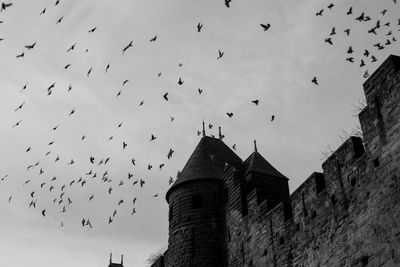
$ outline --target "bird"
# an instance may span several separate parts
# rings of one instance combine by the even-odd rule
[[[386,14],[387,10],[385,9],[381,11],[382,16],[384,16]]]
[[[333,43],[331,39],[332,38],[326,38],[325,41],[325,43],[330,43],[328,44],[333,45]]]
[[[113,221],[110,215],[109,219],[108,224],[111,224]]]
[[[272,115],[271,118],[271,122],[274,121],[275,117],[275,115]]]
[[[61,17],[57,20],[56,24],[61,23],[62,19],[63,21],[63,16]]]
[[[198,92],[200,96],[201,95],[203,91],[202,89],[198,88]]]
[[[123,48],[122,52],[123,56],[124,54],[127,50],[128,49],[133,46],[133,41],[130,41],[128,45]]]
[[[46,10],[46,8],[45,8],[41,11],[40,15],[41,15],[45,14]]]
[[[14,109],[15,112],[23,108],[23,107],[26,102],[24,101],[23,103],[18,106],[18,107]]]
[[[34,44],[29,45],[25,45],[25,48],[28,50],[30,50],[34,48],[36,44],[36,42],[32,43]]]
[[[370,53],[369,52],[369,51],[365,49],[364,52],[363,56],[364,55],[366,57],[368,57]]]
[[[314,77],[312,80],[312,82],[316,85],[318,85],[317,77]]]
[[[6,8],[10,7],[14,4],[10,2],[11,3],[6,3],[2,2],[1,7],[1,8],[0,12],[5,11],[6,11]]]
[[[346,13],[347,15],[351,15],[353,10],[353,7],[350,7],[348,11]]]
[[[160,164],[159,167],[160,171],[165,165],[164,163],[162,164]]]
[[[20,58],[24,57],[24,52],[22,52],[22,53],[17,55],[16,58]]]
[[[354,58],[353,57],[350,57],[346,58],[346,61],[348,61],[352,63],[354,62]]]
[[[333,27],[330,34],[329,35],[331,36],[336,34],[336,30],[335,27]]]
[[[72,84],[70,84],[67,91],[70,92],[72,89]]]
[[[197,25],[197,32],[201,32],[203,26],[204,25],[199,22]]]
[[[364,61],[365,60],[361,60],[360,65],[360,67],[364,67],[366,65]]]
[[[157,38],[157,35],[154,36],[154,37],[150,39],[150,42],[155,42]]]
[[[179,78],[178,83],[180,85],[181,85],[185,82],[180,78]]]
[[[120,205],[125,201],[121,199],[120,201],[119,199],[118,205]]]
[[[332,9],[334,6],[334,4],[332,3],[327,6],[328,9]]]
[[[158,192],[157,194],[154,194],[153,196],[154,198],[158,196]]]
[[[252,100],[251,102],[258,106],[259,102],[259,100]]]
[[[233,150],[236,150],[236,145],[235,143],[232,147]]]
[[[56,6],[59,4],[60,0],[56,0],[55,5]]]
[[[264,31],[266,31],[272,26],[268,23],[266,24],[260,24],[260,25]]]
[[[347,51],[348,54],[350,54],[354,52],[351,46],[350,46]]]
[[[94,27],[87,32],[89,33],[93,33],[97,28],[98,27]]]
[[[170,159],[172,158],[172,153],[173,155],[174,151],[171,147],[167,155],[167,158]]]
[[[322,16],[323,14],[324,9],[322,9],[316,13],[316,16]]]
[[[70,45],[72,46],[68,48],[67,51],[68,52],[70,52],[72,49],[73,51],[76,45],[76,43],[72,44],[74,45]]]
[[[137,165],[135,163],[135,159],[133,158],[132,157],[131,162],[133,165]]]
[[[43,217],[47,216],[45,215],[46,209],[43,209],[42,212],[41,212]]]
[[[27,152],[31,151],[31,146],[30,146],[26,149],[26,153]]]
[[[129,80],[127,79],[123,81],[122,86],[125,86],[127,82],[128,84]]]
[[[163,96],[163,97],[167,102],[168,100],[168,92],[166,92]]]
[[[142,106],[144,104],[144,100],[141,100],[140,104],[139,102],[139,106]]]
[[[141,179],[140,180],[140,187],[142,188],[145,183],[145,181]]]
[[[92,67],[88,70],[87,75],[88,78],[93,68]]]
[[[148,164],[147,169],[150,170],[151,170],[153,166],[150,164]]]
[[[105,71],[107,73],[110,67],[110,63],[108,64],[107,65]]]
[[[127,146],[127,144],[124,140],[123,142],[123,148],[124,150]]]
[[[152,134],[151,133],[151,137],[149,141],[150,142],[156,139],[156,137]]]
[[[233,113],[226,113],[229,118],[230,116],[230,119],[233,115]]]
[[[344,31],[348,37],[350,34],[350,29],[348,29],[344,30]]]
[[[68,69],[71,65],[72,64],[69,64],[65,65],[64,69]]]
[[[22,121],[23,120],[19,120],[18,122],[13,125],[13,128],[17,127],[18,126],[19,126]]]
[[[74,108],[70,111],[69,116],[70,116],[74,114],[75,112],[75,108]]]
[[[230,4],[231,0],[225,0],[225,6],[228,8],[230,8]]]
[[[224,53],[223,51],[219,50],[218,51],[218,55],[217,59],[219,59],[223,57]]]
[[[169,180],[169,185],[171,185],[174,181],[172,177],[170,177]]]
[[[94,197],[93,193],[89,198],[89,203]]]

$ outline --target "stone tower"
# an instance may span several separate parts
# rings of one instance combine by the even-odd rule
[[[167,192],[166,199],[169,204],[169,242],[167,262],[167,266],[185,267],[192,266],[201,267],[222,266],[222,244],[223,238],[222,234],[223,230],[221,211],[221,198],[222,182],[220,178],[228,166],[239,166],[242,161],[235,153],[220,140],[213,137],[203,136],[181,172],[178,176],[176,181]]]

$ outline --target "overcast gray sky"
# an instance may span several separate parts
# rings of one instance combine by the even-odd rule
[[[168,233],[167,207],[165,196],[169,181],[183,166],[200,139],[197,134],[203,120],[215,126],[206,133],[218,135],[218,126],[222,127],[226,145],[236,145],[236,153],[244,160],[253,150],[253,139],[257,140],[259,152],[290,180],[290,191],[295,190],[313,171],[321,171],[322,153],[328,146],[337,147],[343,131],[350,132],[358,127],[357,109],[364,100],[362,85],[365,71],[372,73],[389,54],[398,54],[400,46],[398,40],[400,7],[391,0],[336,0],[332,9],[327,8],[331,1],[313,0],[296,1],[232,0],[230,8],[225,7],[223,0],[145,0],[100,0],[60,1],[57,6],[54,0],[14,0],[12,6],[0,13],[0,115],[0,189],[0,248],[3,266],[85,266],[107,266],[109,252],[113,252],[117,261],[123,252],[126,267],[143,266],[150,254],[167,245]],[[378,20],[382,23],[376,35],[367,32]],[[331,36],[333,45],[324,42],[334,26],[337,34]],[[355,20],[363,11],[370,21],[359,22]],[[94,228],[81,225],[82,218],[89,219]],[[367,48],[378,62],[362,55]],[[134,44],[122,55],[122,50],[131,40]],[[115,208],[118,212],[109,226],[108,221]],[[133,182],[139,179],[146,180],[143,188]],[[261,24],[271,23],[269,31],[263,31]],[[170,148],[174,149],[173,157],[168,161],[167,154]],[[372,46],[379,42],[385,47],[381,51]],[[110,182],[101,182],[105,170]],[[29,208],[30,200],[36,200],[36,208]],[[318,80],[318,86],[310,82],[315,75]],[[131,215],[134,197],[136,214]],[[107,165],[97,163],[109,157]],[[352,5],[354,14],[345,15]],[[343,31],[348,28],[352,30],[348,37]],[[217,60],[219,50],[224,52],[223,57]],[[36,43],[30,51],[24,46]],[[90,156],[95,157],[95,164],[89,163]],[[185,82],[181,86],[177,84],[179,77]],[[47,88],[55,82],[49,96]],[[197,33],[199,21],[204,27]],[[346,54],[350,45],[354,54]],[[250,101],[259,99],[258,107]],[[322,16],[314,15],[323,8]],[[167,91],[169,101],[162,98]],[[80,177],[87,182],[77,184]],[[354,57],[354,64],[345,60]],[[362,58],[366,67],[359,67]],[[152,133],[157,138],[149,142]],[[228,111],[234,114],[231,119],[227,115]],[[148,41],[157,35],[156,42]],[[75,49],[66,52],[75,43]],[[68,205],[68,196],[73,202]],[[63,191],[63,202],[59,203]]]

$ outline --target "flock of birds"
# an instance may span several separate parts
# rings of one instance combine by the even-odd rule
[[[143,179],[135,179],[133,173],[129,172],[125,179],[117,181],[111,178],[107,165],[112,160],[112,156],[100,157],[93,155],[88,158],[86,163],[92,166],[81,177],[62,182],[60,186],[54,183],[61,179],[55,176],[43,178],[46,174],[46,170],[40,159],[26,165],[26,169],[29,173],[43,179],[36,189],[30,191],[28,207],[34,209],[38,208],[42,216],[47,217],[47,208],[43,206],[39,208],[37,197],[40,191],[58,192],[52,201],[58,207],[61,213],[66,213],[71,205],[75,202],[70,195],[70,190],[77,190],[73,188],[83,188],[95,179],[105,185],[106,194],[112,195],[115,188],[127,185],[143,188],[147,182]],[[345,60],[351,63],[359,62],[360,68],[365,68],[364,76],[366,79],[369,75],[367,67],[378,60],[375,52],[382,50],[396,41],[395,32],[399,30],[392,27],[400,25],[400,19],[395,22],[385,20],[386,9],[382,10],[379,18],[374,19],[364,12],[353,10],[353,7],[349,7],[345,15],[352,16],[357,23],[366,23],[373,20],[373,26],[367,29],[367,33],[376,36],[382,37],[382,41],[361,51],[349,46],[347,50]],[[334,27],[323,42],[333,46],[336,42],[336,36],[351,37],[352,33],[352,28],[340,29]],[[131,216],[136,213],[137,198],[133,196],[130,200],[119,199],[115,208],[105,222],[112,224],[118,212],[118,207],[127,202],[131,203]],[[35,49],[37,42],[24,45],[25,50],[16,55],[16,60],[22,60],[28,52]],[[328,11],[332,13],[336,6],[332,3],[325,9],[320,10],[315,14],[317,17],[324,16]],[[52,156],[52,146],[58,141],[52,139],[47,144],[47,151],[43,157],[47,159]],[[121,47],[121,55],[125,56],[134,45],[133,40]],[[81,219],[82,227],[90,229],[94,225],[88,216]],[[12,2],[2,2],[0,11],[5,12],[13,6]],[[271,23],[261,23],[256,26],[266,33],[271,27]],[[52,95],[56,86],[55,82],[48,85],[46,92],[48,96]],[[222,49],[218,49],[215,60],[220,60],[226,55]],[[64,160],[68,166],[77,164],[76,158],[69,158]],[[20,112],[25,108],[25,101],[15,107],[14,112]],[[203,32],[203,25],[200,21],[193,30],[199,33]],[[65,52],[70,53],[77,47],[78,42],[69,45]],[[170,148],[165,156],[168,161],[173,157],[174,148]],[[77,109],[73,107],[66,116],[69,117],[76,116]],[[55,155],[53,159],[54,164],[63,160],[62,155]],[[94,34],[99,30],[96,26],[87,30],[87,34]],[[13,124],[12,128],[20,128],[24,120],[19,120]],[[92,202],[96,197],[93,193],[87,196],[87,202]],[[62,125],[55,125],[48,131],[57,132]],[[26,186],[34,181],[34,177],[24,181],[22,186]],[[147,141],[154,142],[158,137],[152,133]],[[111,62],[104,67],[104,74],[108,73],[111,67]],[[128,142],[124,140],[121,144],[121,149],[125,150],[128,146]],[[310,80],[315,85],[319,85],[317,75]],[[248,103],[258,106],[261,100],[255,99]],[[25,153],[29,153],[36,148],[32,145],[26,148]],[[6,181],[9,175],[7,174],[0,178],[0,184]],[[167,91],[161,98],[169,102],[169,96]],[[234,118],[234,113],[228,111],[225,115],[229,118]],[[184,78],[180,77],[177,82],[179,86],[184,84]],[[231,8],[231,0],[224,0],[227,8]],[[157,34],[148,41],[152,43],[157,42]],[[24,84],[20,92],[27,90],[29,82]],[[132,166],[136,165],[136,159],[131,157],[130,162]],[[158,163],[158,169],[162,170],[166,163]],[[87,78],[92,74],[93,66],[86,73]],[[48,8],[44,8],[39,15],[41,16],[46,14]],[[55,23],[62,23],[65,16],[61,16]],[[86,141],[87,135],[81,134],[81,142]],[[64,67],[65,71],[71,67],[71,63],[66,63]],[[275,121],[275,115],[271,113],[268,120]],[[154,167],[152,162],[147,165],[149,172]],[[129,79],[122,81],[122,88],[128,84]],[[119,90],[114,97],[119,98],[123,90]],[[121,121],[116,127],[116,131],[124,125]],[[202,95],[203,89],[197,88],[198,95]],[[60,0],[55,0],[54,6],[60,5]],[[67,92],[73,90],[72,83],[68,87]],[[171,176],[168,181],[170,186],[174,180]],[[139,107],[144,105],[144,99],[139,102]],[[109,135],[108,140],[114,140],[114,135]],[[208,128],[213,129],[213,124],[209,123]],[[64,222],[60,221],[60,227],[64,227]],[[159,194],[155,193],[152,197],[157,198]],[[236,151],[236,143],[231,148]],[[12,194],[7,201],[12,202]],[[161,76],[163,72],[158,72],[157,77]],[[198,130],[197,135],[201,135],[202,131]],[[178,67],[182,67],[183,63],[178,63]],[[175,121],[172,115],[169,120]],[[1,42],[7,41],[0,37]]]

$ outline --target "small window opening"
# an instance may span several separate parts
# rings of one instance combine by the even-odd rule
[[[202,196],[200,194],[196,194],[192,196],[192,209],[198,209],[202,208]]]

